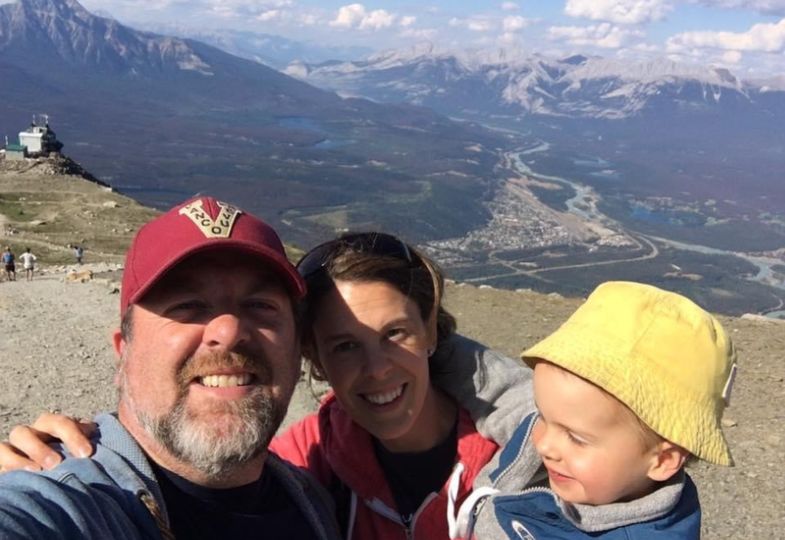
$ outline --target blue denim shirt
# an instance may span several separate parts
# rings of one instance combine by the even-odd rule
[[[102,540],[109,539],[168,539],[168,522],[165,505],[153,472],[143,451],[113,414],[101,414],[96,418],[99,428],[94,456],[83,459],[68,457],[54,470],[39,473],[15,471],[0,476],[0,539],[32,538],[78,538]],[[313,538],[323,540],[337,540],[339,536],[329,496],[308,476],[271,453],[265,464],[265,473],[274,474],[292,497],[314,530]]]

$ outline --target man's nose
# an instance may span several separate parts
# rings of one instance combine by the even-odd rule
[[[248,328],[243,319],[232,313],[223,313],[217,315],[207,322],[204,330],[203,339],[204,344],[211,349],[216,350],[222,349],[226,351],[231,351],[248,341],[250,336]]]

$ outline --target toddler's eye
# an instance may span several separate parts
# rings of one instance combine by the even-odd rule
[[[584,446],[588,443],[583,439],[573,433],[568,431],[567,435],[571,442],[572,442],[580,446]]]

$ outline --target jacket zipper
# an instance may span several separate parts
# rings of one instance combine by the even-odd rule
[[[528,427],[517,454],[510,464],[501,472],[493,483],[494,488],[498,485],[514,465],[516,465],[521,458],[534,426],[538,417],[537,413],[532,413],[532,420]]]
[[[381,515],[402,526],[404,529],[407,540],[412,540],[414,537],[414,529],[418,518],[428,505],[438,494],[431,492],[421,504],[415,513],[411,515],[411,519],[405,519],[403,515],[393,510],[379,499],[375,498],[366,502],[369,508]]]

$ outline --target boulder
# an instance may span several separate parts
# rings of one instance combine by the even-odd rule
[[[92,280],[93,274],[92,270],[82,270],[80,271],[71,271],[66,274],[65,281],[73,283],[76,282],[81,283],[85,283]]]

